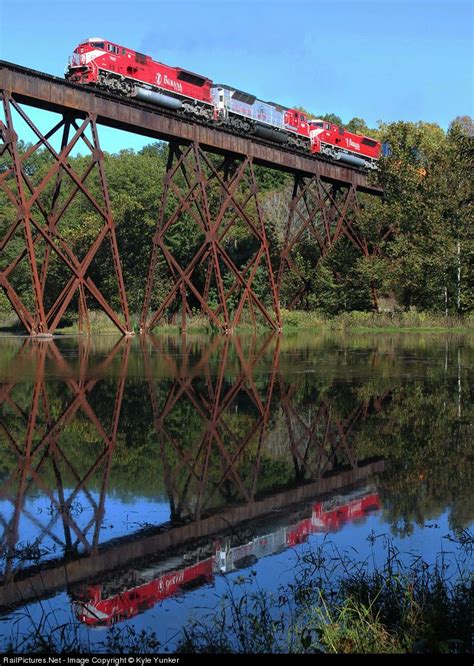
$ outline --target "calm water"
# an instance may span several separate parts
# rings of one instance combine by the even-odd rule
[[[324,335],[250,338],[165,337],[125,340],[103,337],[87,341],[68,338],[42,342],[0,337],[0,532],[1,536],[0,649],[13,637],[16,646],[35,626],[48,633],[69,622],[93,651],[103,649],[105,627],[151,628],[170,651],[190,617],[204,617],[243,571],[256,570],[259,587],[273,591],[291,580],[302,552],[322,543],[360,559],[382,557],[388,538],[407,559],[417,554],[429,563],[451,548],[450,536],[473,525],[472,474],[474,340],[461,336]]]

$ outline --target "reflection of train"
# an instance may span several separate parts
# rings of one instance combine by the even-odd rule
[[[156,569],[152,573],[155,577],[151,580],[109,596],[107,590],[107,586],[97,585],[86,586],[76,594],[76,611],[80,621],[93,626],[110,625],[134,616],[152,607],[158,602],[183,590],[198,586],[211,581],[214,575],[215,557],[213,556],[185,568],[173,570],[156,577]],[[146,572],[141,572],[140,578],[144,579],[148,578]]]
[[[380,509],[380,501],[377,493],[367,494],[366,490],[364,495],[355,494],[351,496],[339,497],[313,505],[311,517],[301,520],[295,525],[285,526],[274,532],[256,538],[246,544],[231,547],[230,543],[225,547],[220,547],[216,552],[216,567],[220,572],[225,573],[250,565],[266,555],[274,554],[289,547],[305,542],[309,534],[335,532],[341,529],[346,523],[355,521],[363,518],[370,513]]]
[[[321,154],[328,158],[345,162],[357,167],[376,168],[381,149],[380,142],[365,136],[356,134],[322,120],[308,120],[305,113],[298,109],[290,109],[277,103],[258,100],[256,96],[228,85],[214,83],[205,76],[155,61],[151,57],[100,38],[89,38],[78,45],[69,61],[65,76],[71,82],[95,87],[156,105],[201,122],[222,126],[233,132],[246,135],[251,134],[308,153]]]
[[[77,616],[80,621],[92,626],[107,626],[132,617],[148,609],[168,597],[212,581],[215,573],[226,573],[250,566],[263,557],[280,552],[287,548],[304,542],[310,533],[321,533],[334,532],[342,528],[346,523],[362,519],[371,512],[380,509],[380,501],[377,493],[368,493],[366,489],[362,492],[338,497],[313,505],[311,516],[289,526],[283,526],[272,532],[258,537],[244,544],[233,545],[231,536],[225,540],[225,544],[216,543],[211,554],[206,558],[184,567],[182,558],[176,557],[139,570],[133,570],[102,584],[86,584],[79,587],[73,593]]]

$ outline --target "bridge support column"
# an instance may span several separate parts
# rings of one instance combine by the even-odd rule
[[[88,330],[87,299],[93,299],[122,334],[131,333],[131,326],[104,168],[104,156],[100,148],[95,115],[87,114],[78,120],[72,115],[65,115],[46,133],[40,130],[16,100],[6,91],[0,91],[4,115],[0,122],[0,158],[2,162],[0,177],[0,199],[4,212],[4,222],[0,223],[0,285],[25,329],[31,336],[53,334],[73,302],[79,312],[79,326],[82,331],[84,321]],[[116,281],[115,294],[104,294],[96,285],[102,266],[108,262]],[[20,142],[15,125],[26,127],[36,138],[36,143],[27,144]],[[79,144],[88,155],[71,167],[71,154]],[[114,297],[120,304],[119,315],[109,303]],[[81,220],[82,229],[77,229],[77,218]],[[111,248],[105,247],[107,238]]]
[[[229,334],[243,319],[247,311],[247,321],[255,326],[258,318],[274,330],[282,329],[276,281],[270,259],[270,250],[258,197],[258,190],[252,158],[245,156],[222,157],[206,152],[197,141],[187,145],[170,143],[168,164],[160,213],[153,242],[141,320],[141,331],[149,331],[165,318],[169,321],[181,312],[181,325],[185,330],[187,316],[195,312],[203,313],[215,328]]]
[[[355,233],[352,220],[354,212],[358,207],[356,187],[351,183],[342,183],[332,184],[322,179],[320,175],[307,176],[295,174],[287,222],[277,278],[278,292],[283,289],[287,294],[288,309],[293,309],[304,301],[321,261],[325,258],[332,247],[342,236],[347,235],[354,244],[360,244],[359,236]]]

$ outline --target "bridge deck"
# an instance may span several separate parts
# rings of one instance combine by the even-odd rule
[[[96,114],[98,123],[164,141],[178,140],[184,142],[197,141],[205,148],[218,152],[250,156],[256,164],[285,171],[319,175],[322,179],[332,183],[350,183],[359,191],[380,195],[383,191],[377,186],[370,183],[367,174],[363,171],[294,152],[258,139],[240,137],[222,129],[201,125],[191,120],[180,118],[158,107],[121,98],[71,83],[59,78],[0,60],[0,89],[7,91],[19,102],[42,109],[61,113],[72,112],[79,117],[88,114]]]

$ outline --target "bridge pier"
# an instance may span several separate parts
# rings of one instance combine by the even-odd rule
[[[187,317],[197,310],[206,315],[213,326],[224,333],[231,333],[240,322],[246,307],[249,321],[255,327],[258,318],[275,331],[281,328],[278,294],[266,231],[258,197],[258,190],[252,157],[244,155],[217,156],[206,151],[197,140],[187,145],[174,142],[170,144],[161,208],[154,236],[141,319],[141,331],[151,331],[164,317],[175,318],[181,311],[181,328],[185,330]],[[157,269],[160,265],[171,285],[163,299],[152,308]],[[267,298],[263,299],[257,293],[254,286],[257,275],[268,285]],[[188,256],[184,258],[180,255],[182,250],[172,238],[181,231],[182,242],[188,245]]]
[[[355,244],[358,239],[354,231],[352,222],[358,207],[357,190],[353,183],[328,183],[318,174],[311,175],[295,174],[292,193],[289,204],[289,210],[277,279],[278,292],[285,291],[288,309],[293,309],[301,303],[311,287],[311,282],[317,272],[320,265],[331,249],[343,236],[348,236]],[[304,272],[300,264],[302,260],[306,264]]]
[[[95,114],[88,115],[64,113],[61,120],[45,133],[40,130],[10,93],[4,90],[0,92],[5,120],[0,120],[0,155],[4,167],[0,176],[0,191],[5,214],[10,223],[0,239],[0,285],[29,335],[52,335],[72,303],[77,303],[79,330],[90,333],[87,299],[92,299],[107,316],[122,334],[131,333],[131,326],[104,166],[104,156],[100,148]],[[110,244],[110,250],[121,312],[117,314],[91,277],[99,251],[103,254],[106,239]],[[79,207],[84,231],[80,250],[75,248],[61,228],[62,223],[67,221],[69,210]],[[79,143],[89,154],[84,160],[84,171],[80,174],[72,168],[69,159],[72,150]],[[15,125],[26,124],[37,138],[36,143],[26,146],[19,140]],[[46,151],[48,157],[47,170],[37,168],[35,161],[40,150]],[[53,146],[60,131],[61,135],[59,151]],[[25,272],[28,276],[29,288],[22,286]],[[62,266],[63,281],[58,280],[58,265]],[[97,196],[96,182],[100,188]]]

